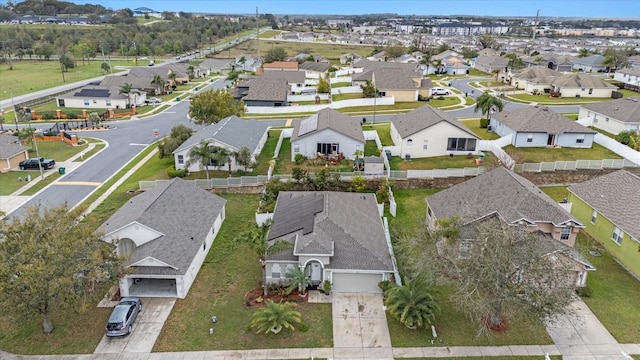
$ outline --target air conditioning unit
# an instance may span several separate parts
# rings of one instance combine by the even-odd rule
[[[490,125],[487,126],[487,131],[492,131],[492,126]]]
[[[405,159],[406,161],[410,161],[411,159],[411,155],[409,154],[405,154]]]

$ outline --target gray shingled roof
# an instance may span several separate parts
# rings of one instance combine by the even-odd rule
[[[600,78],[583,73],[569,73],[558,76],[552,83],[552,85],[573,88],[582,88],[603,89],[601,88],[610,89],[617,89],[617,87],[607,82]]]
[[[619,99],[590,104],[581,105],[582,108],[593,111],[612,118],[622,122],[633,123],[640,123],[640,97],[631,97],[629,98]]]
[[[287,98],[288,88],[287,80],[282,79],[255,78],[257,79],[251,79],[249,83],[249,87],[247,95],[242,99],[248,101],[286,101]]]
[[[506,58],[501,56],[482,56],[482,55],[477,57],[475,63],[478,64],[489,67],[500,67],[504,68],[508,65],[509,59]]]
[[[569,191],[577,196],[636,240],[640,241],[640,177],[625,170],[619,170],[569,187]]]
[[[424,105],[407,113],[395,115],[391,117],[391,121],[401,137],[404,138],[430,127],[440,122],[445,121],[458,128],[466,132],[473,138],[479,138],[463,124],[449,114],[428,105]]]
[[[325,72],[331,67],[331,63],[322,62],[318,62],[306,61],[299,65],[299,69],[302,70],[306,70],[320,72]]]
[[[266,72],[258,78],[267,79],[285,79],[288,84],[304,84],[306,75],[304,71],[299,71],[277,70],[264,71]]]
[[[596,55],[593,55],[581,58],[578,58],[573,61],[574,64],[590,66],[602,66],[602,62],[603,62],[605,57],[604,56],[599,54],[594,54]]]
[[[329,267],[333,269],[374,270],[392,271],[393,267],[376,201],[375,194],[332,192],[283,192],[279,194],[274,212],[273,223],[268,236],[270,240],[280,238],[291,239],[293,234],[298,234],[295,250],[299,253],[310,254],[328,254],[332,248],[335,253],[331,258]],[[311,232],[305,233],[302,229],[305,225],[299,222],[299,213],[312,221]],[[292,255],[294,250],[290,250],[268,258],[268,260],[295,259]],[[319,203],[322,211],[317,212]]]
[[[364,144],[365,140],[363,132],[359,120],[339,112],[330,108],[326,108],[319,111],[315,114],[306,119],[294,121],[294,129],[292,134],[291,141],[319,132],[326,129],[332,129],[340,133]],[[315,129],[300,135],[300,124],[305,121],[316,121],[317,125]]]
[[[380,69],[365,71],[359,74],[352,75],[352,81],[365,81],[367,80],[375,82],[375,87],[382,90],[416,90],[420,84],[416,82],[412,79],[417,78],[422,81],[421,76],[416,70],[408,69],[385,69]]]
[[[428,204],[437,219],[459,217],[464,224],[470,223],[497,212],[509,225],[524,220],[533,223],[543,222],[558,225],[570,221],[580,224],[575,219],[547,195],[528,180],[502,167],[498,167],[486,173],[451,187],[427,198]]]
[[[516,132],[532,132],[556,134],[567,133],[576,133],[595,134],[596,132],[582,125],[567,118],[545,106],[540,106],[528,106],[509,111],[495,113],[491,116]]]
[[[418,69],[416,64],[393,62],[373,61],[363,58],[352,64],[352,67],[357,68],[363,68],[365,72],[369,70],[390,69],[397,69],[414,70]]]
[[[213,140],[228,145],[230,149],[236,151],[245,145],[253,153],[257,147],[260,140],[269,127],[277,126],[281,123],[277,121],[255,121],[245,120],[236,116],[231,116],[221,120],[220,122],[209,125],[205,127],[200,127],[198,131],[177,148],[174,153],[179,152],[199,144],[201,140]]]
[[[140,77],[118,76],[106,76],[100,83],[101,86],[116,86],[120,87],[126,83],[131,84],[132,88],[137,89],[144,89],[155,88],[160,87],[160,85],[152,84],[153,77]]]
[[[168,74],[170,70],[174,72],[177,77],[187,77],[187,69],[189,65],[185,64],[178,63],[174,63],[169,65],[160,67],[135,67],[131,68],[127,76],[132,77],[136,77],[153,78],[156,74],[166,80],[168,79]]]
[[[110,99],[118,100],[116,99],[126,99],[129,97],[124,94],[120,94],[120,88],[117,86],[99,86],[87,85],[80,88],[72,91],[58,96],[60,98],[74,98],[91,99],[95,98]]]
[[[99,229],[106,235],[132,223],[137,222],[163,234],[159,237],[140,246],[136,247],[125,265],[128,266],[148,257],[154,258],[176,268],[156,268],[157,271],[141,268],[134,269],[134,272],[151,271],[155,273],[180,275],[185,274],[217,217],[223,210],[226,200],[216,195],[198,187],[192,182],[186,181],[179,178],[174,178],[132,198],[107,220]]]
[[[13,135],[5,134],[0,134],[0,159],[8,159],[29,149],[29,147],[21,144],[18,137]]]
[[[633,68],[625,68],[617,70],[616,69],[616,73],[627,74],[636,76],[640,76],[640,67],[635,67]]]
[[[202,63],[198,64],[198,68],[199,67],[203,69],[210,69],[214,71],[217,70],[226,69],[230,69],[232,68],[232,64],[234,61],[234,59],[219,59],[211,58],[203,61]]]
[[[557,71],[550,69],[546,67],[538,66],[533,66],[524,69],[518,72],[514,77],[519,80],[526,80],[530,82],[539,83],[546,83],[550,84],[555,78],[561,75],[561,73]]]

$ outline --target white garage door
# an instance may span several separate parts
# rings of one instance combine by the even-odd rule
[[[332,277],[332,291],[341,292],[358,292],[377,293],[381,293],[381,290],[377,284],[382,280],[382,274],[373,274],[351,273],[337,273],[333,272]]]

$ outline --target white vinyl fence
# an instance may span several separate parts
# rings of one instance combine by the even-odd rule
[[[589,169],[593,170],[610,169],[620,169],[626,167],[638,167],[639,165],[627,159],[606,159],[602,160],[587,160],[565,161],[534,163],[515,164],[514,171],[517,172],[538,172],[564,170],[576,170]]]
[[[515,161],[501,148],[510,144],[512,135],[510,134],[508,135],[495,140],[479,140],[478,145],[478,150],[483,151],[489,151],[493,153],[499,160],[503,164],[509,169],[513,170],[515,165]]]
[[[275,107],[267,106],[246,106],[246,114],[284,114],[310,112],[317,112],[325,108],[331,108],[336,109],[348,107],[383,105],[391,105],[395,104],[395,97],[391,96],[390,97],[370,98],[349,99],[345,100],[331,102],[330,104],[310,105],[299,105]]]

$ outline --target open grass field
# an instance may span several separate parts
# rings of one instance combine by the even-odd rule
[[[598,242],[589,237],[585,232],[581,231],[578,235],[576,242],[576,247],[598,270],[588,273],[587,284],[591,291],[591,297],[582,298],[596,316],[619,343],[637,343],[640,338],[640,307],[638,307],[638,294],[640,294],[640,281],[634,278],[615,261]],[[602,256],[595,257],[588,252],[596,249]]]
[[[258,205],[259,195],[222,194],[227,200],[225,221],[186,299],[177,301],[154,347],[154,351],[182,351],[303,347],[332,347],[332,337],[331,304],[300,304],[296,310],[301,312],[303,321],[310,326],[307,332],[300,331],[288,332],[278,336],[258,334],[248,328],[252,314],[257,310],[245,308],[243,299],[246,292],[258,286],[261,276],[260,264],[257,256],[244,244],[237,242],[238,233],[254,220],[254,212]],[[218,321],[214,326],[214,335],[209,334],[212,315],[217,315]]]
[[[282,33],[278,30],[268,30],[261,33],[260,34],[259,38],[261,39],[265,39],[272,38]]]
[[[79,61],[76,67],[64,73],[65,82],[63,82],[59,67],[59,63],[55,60],[48,61],[32,60],[24,60],[14,62],[14,70],[9,70],[6,64],[0,65],[0,77],[2,80],[2,90],[0,93],[0,99],[9,99],[11,95],[15,96],[33,92],[73,82],[87,79],[99,76],[105,75],[101,68],[101,60],[97,59],[83,65]],[[119,66],[134,66],[133,62],[111,60],[112,67]],[[114,68],[114,73],[119,71]]]
[[[294,56],[302,52],[316,55],[320,55],[330,60],[339,60],[340,55],[349,52],[355,53],[365,57],[369,55],[374,49],[372,46],[346,45],[335,44],[317,43],[287,42],[270,40],[262,40],[260,43],[260,53],[263,57],[269,49],[277,47],[283,48],[286,52],[288,56]],[[249,54],[256,54],[258,49],[256,40],[252,39],[244,42],[235,46],[229,51],[222,51],[218,57],[232,57]]]
[[[536,163],[545,162],[564,161],[587,160],[618,159],[622,157],[599,144],[593,143],[592,148],[556,148],[548,147],[516,148],[511,145],[502,148],[518,163]]]
[[[494,140],[500,138],[500,136],[494,132],[490,132],[485,128],[480,128],[480,118],[475,119],[461,120],[461,122],[471,130],[475,134],[481,139],[486,140]]]
[[[470,158],[466,155],[457,155],[452,157],[447,155],[443,156],[440,156],[424,158],[412,158],[411,160],[407,161],[398,156],[393,156],[390,161],[390,166],[392,170],[423,170],[442,169],[453,168],[476,167],[475,160],[478,156],[473,156]],[[491,168],[497,165],[497,160],[493,154],[489,152],[485,152],[481,165]]]

